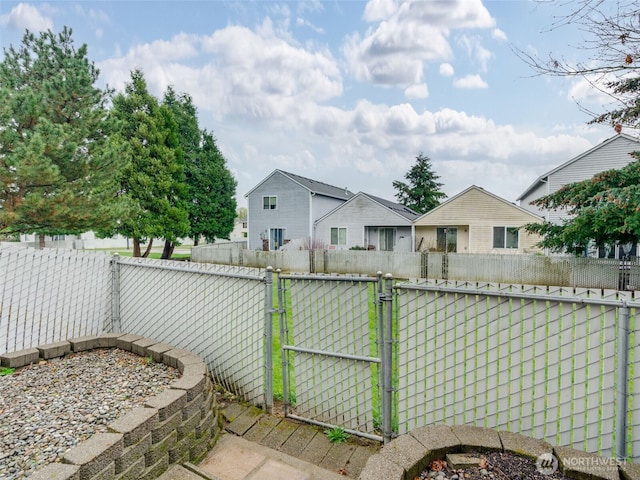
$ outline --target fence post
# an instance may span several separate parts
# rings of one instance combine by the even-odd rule
[[[618,311],[619,314],[616,328],[617,342],[617,363],[616,367],[617,371],[616,400],[616,457],[620,460],[626,460],[627,456],[627,416],[629,389],[629,380],[628,376],[629,368],[629,337],[631,329],[630,326],[630,311],[625,301],[622,306]]]
[[[120,277],[119,254],[114,253],[110,262],[112,279],[111,296],[111,333],[121,333],[120,303]]]
[[[384,346],[382,358],[383,371],[382,426],[383,440],[386,445],[391,440],[392,430],[392,400],[393,384],[392,386],[393,358],[393,316],[392,274],[385,274],[385,291],[384,295],[385,311]]]
[[[278,269],[276,272],[277,284],[277,292],[279,316],[280,337],[281,349],[281,366],[282,376],[283,404],[284,416],[287,417],[289,410],[290,397],[289,386],[289,351],[284,348],[288,343],[288,328],[286,316],[285,300],[284,296],[283,281],[280,276],[282,270]]]
[[[272,320],[273,310],[273,280],[272,282],[273,267],[267,265],[265,280],[265,358],[265,409],[266,413],[271,413],[273,404],[273,324]]]

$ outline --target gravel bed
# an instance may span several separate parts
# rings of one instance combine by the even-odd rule
[[[505,452],[482,453],[473,453],[468,456],[480,458],[480,465],[459,469],[453,469],[443,460],[436,460],[431,463],[429,468],[422,472],[415,480],[572,480],[558,470],[551,472],[543,472],[539,470],[536,461],[514,454]]]
[[[95,434],[107,431],[107,426],[122,413],[144,403],[147,399],[163,390],[180,375],[177,370],[167,366],[119,349],[99,349],[74,354],[18,369],[11,375],[0,376],[0,480],[11,480],[25,478],[44,465],[58,461],[68,450]]]

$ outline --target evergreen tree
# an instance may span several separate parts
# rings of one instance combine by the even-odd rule
[[[447,197],[440,189],[443,184],[436,181],[440,178],[433,172],[431,162],[429,158],[420,153],[416,158],[416,162],[405,175],[404,178],[409,182],[408,184],[400,181],[393,181],[393,188],[397,190],[396,197],[399,203],[421,214],[426,213],[440,204],[440,200]]]
[[[208,132],[199,130],[196,109],[190,96],[186,94],[177,95],[170,87],[165,95],[164,102],[172,111],[178,123],[181,147],[184,153],[186,180],[188,190],[187,195],[190,229],[189,235],[196,246],[202,236],[209,242],[214,242],[216,238],[228,238],[234,226],[236,203],[235,196],[236,182],[226,165],[226,161],[216,144],[214,137]]]
[[[20,46],[6,48],[0,67],[0,231],[7,233],[37,233],[40,238],[40,246],[44,245],[44,235],[65,234],[78,234],[89,230],[110,228],[119,212],[114,203],[117,184],[112,180],[120,167],[120,154],[117,142],[109,137],[113,125],[107,118],[106,104],[111,93],[94,87],[100,72],[87,57],[86,44],[77,49],[73,45],[72,30],[65,27],[59,35],[49,31],[38,36],[27,30]]]
[[[120,220],[117,231],[133,239],[134,256],[141,256],[140,244],[149,238],[148,254],[153,238],[161,238],[173,245],[188,233],[189,226],[186,200],[186,189],[183,153],[180,144],[178,125],[170,108],[161,104],[148,92],[146,82],[141,71],[136,70],[131,73],[131,82],[126,85],[124,93],[116,96],[113,102],[113,114],[122,124],[120,134],[128,147],[128,162],[119,178],[121,192],[126,197],[128,211]]]

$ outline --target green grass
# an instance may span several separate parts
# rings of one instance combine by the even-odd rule
[[[15,369],[13,368],[1,367],[0,370],[0,376],[10,375],[14,373]]]

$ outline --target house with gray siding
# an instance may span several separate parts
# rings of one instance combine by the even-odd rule
[[[640,149],[640,139],[624,134],[617,134],[585,152],[579,155],[537,178],[520,196],[517,201],[521,207],[554,223],[559,223],[568,216],[564,210],[544,210],[532,205],[531,201],[555,192],[565,185],[592,178],[596,174],[606,170],[622,168],[636,159],[629,154]]]
[[[314,222],[354,196],[348,189],[335,186],[276,169],[245,195],[248,202],[248,215],[247,219],[248,235],[248,248],[254,250],[278,250],[291,242],[309,247],[315,244],[314,231]]]
[[[417,213],[402,205],[360,192],[347,201],[317,220],[315,224],[315,237],[317,243],[328,249],[349,249],[353,247],[361,247],[372,250],[403,252],[413,252],[414,246],[413,221],[419,217]]]

